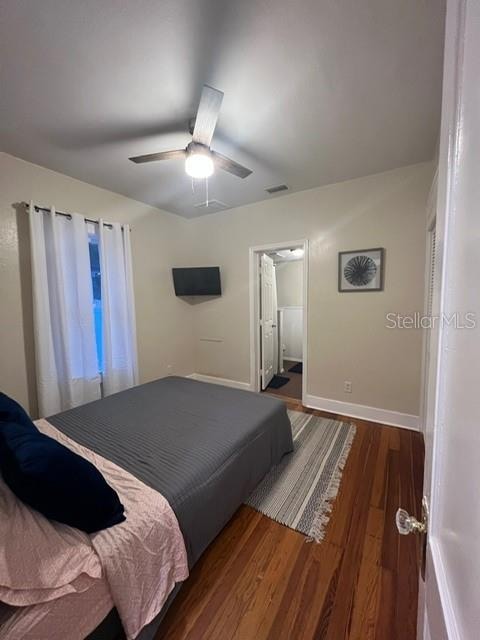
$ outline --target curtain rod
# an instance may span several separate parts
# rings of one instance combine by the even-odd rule
[[[51,212],[50,208],[34,205],[34,210],[38,212]],[[69,219],[73,218],[71,214],[55,210],[55,214],[66,217]],[[99,224],[99,220],[90,219],[88,218],[84,218],[85,222],[88,223]],[[103,226],[111,229],[114,228],[112,224],[103,222]],[[30,207],[29,203],[25,202],[23,204],[28,210]],[[123,224],[122,227],[123,229]]]

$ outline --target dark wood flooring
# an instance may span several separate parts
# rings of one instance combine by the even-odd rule
[[[306,543],[304,536],[278,524],[248,507],[243,506],[202,557],[171,607],[157,635],[157,640],[415,640],[416,626],[419,548],[415,536],[398,536],[394,521],[395,511],[400,505],[419,517],[423,474],[423,442],[419,433],[353,420],[357,426],[357,433],[345,468],[341,485],[324,541],[320,544]],[[301,405],[289,401],[289,408],[302,410]]]

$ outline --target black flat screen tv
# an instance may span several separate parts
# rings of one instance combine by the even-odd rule
[[[176,296],[184,296],[221,295],[220,267],[197,267],[195,268],[172,268],[174,287]]]

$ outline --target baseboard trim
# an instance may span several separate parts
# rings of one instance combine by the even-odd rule
[[[374,407],[318,397],[313,395],[307,394],[304,399],[303,404],[307,407],[324,411],[348,416],[392,426],[409,429],[410,430],[419,431],[419,417],[415,415],[397,412]]]
[[[415,415],[402,413],[368,406],[329,399],[307,394],[304,399],[303,404],[306,407],[378,423],[412,430],[419,431],[419,417]],[[248,391],[253,391],[253,387],[249,383],[205,374],[193,373],[185,377],[196,380]]]
[[[216,384],[248,391],[252,391],[251,385],[249,383],[213,376],[208,375],[204,374],[194,373],[186,376],[195,380],[209,383]]]

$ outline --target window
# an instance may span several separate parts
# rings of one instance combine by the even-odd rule
[[[88,228],[89,248],[93,298],[92,303],[93,307],[95,331],[98,366],[99,372],[103,373],[103,355],[102,332],[102,310],[101,287],[101,281],[99,255],[98,234],[95,225],[89,223]]]

